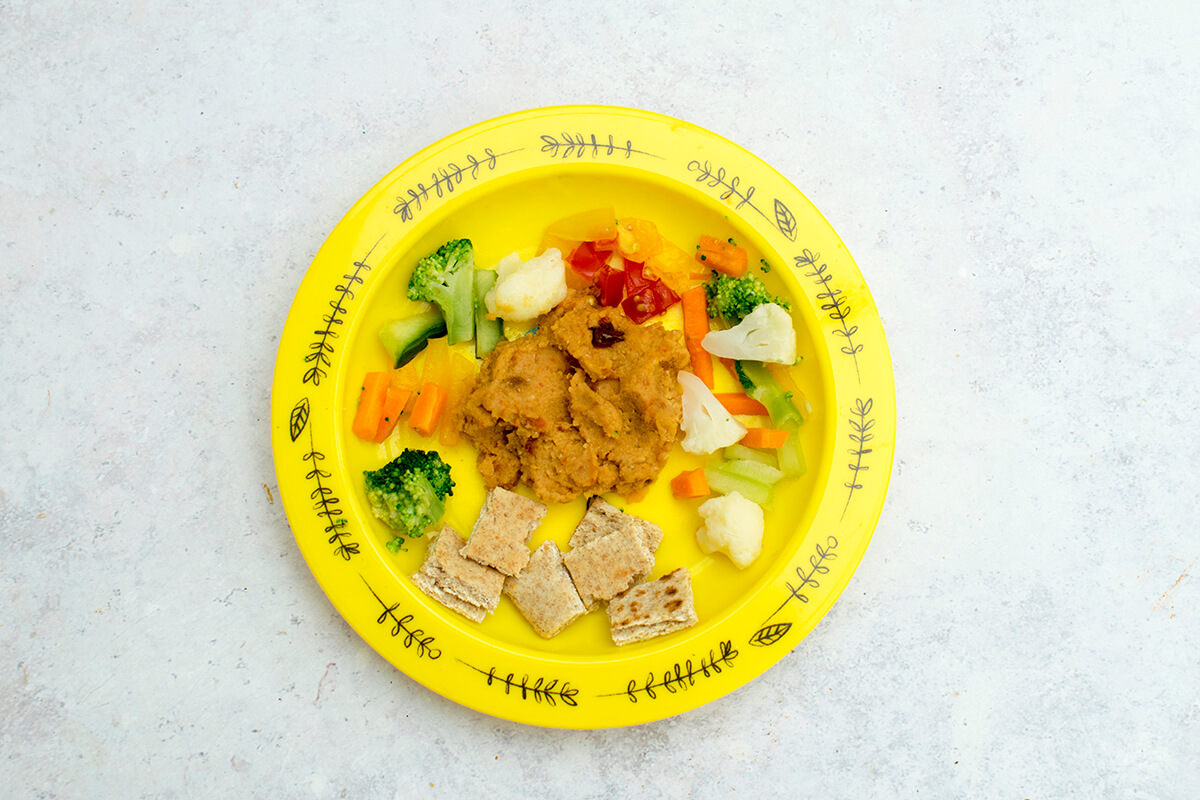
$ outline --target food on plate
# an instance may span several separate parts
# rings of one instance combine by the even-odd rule
[[[702,285],[707,305],[707,314],[712,318],[721,318],[733,325],[739,323],[757,307],[766,303],[773,303],[787,310],[791,308],[787,301],[774,295],[756,275],[749,273],[737,278],[718,273]]]
[[[726,409],[700,379],[691,373],[679,372],[677,379],[682,388],[682,403],[681,426],[685,434],[680,446],[688,452],[698,454],[709,453],[737,442],[744,436],[747,428]]]
[[[501,487],[494,487],[488,491],[481,511],[462,553],[464,557],[493,568],[508,576],[515,576],[523,569],[529,558],[528,544],[534,531],[540,524],[548,509],[541,503]]]
[[[407,448],[394,459],[376,470],[364,471],[366,496],[375,515],[398,533],[388,546],[398,550],[400,543],[399,536],[418,537],[428,528],[440,520],[445,510],[445,499],[453,494],[454,481],[450,478],[450,468],[437,452]]]
[[[586,513],[573,530],[569,543],[570,548],[581,547],[604,536],[629,528],[641,536],[648,550],[652,553],[656,551],[663,537],[663,531],[659,526],[649,521],[621,511],[598,495],[588,498]]]
[[[408,285],[407,295],[410,300],[433,303],[439,308],[444,318],[449,343],[453,344],[471,340],[474,336],[474,264],[473,245],[469,239],[455,239],[444,244],[434,252],[419,259],[415,266]]]
[[[702,339],[702,347],[716,357],[791,364],[796,361],[796,342],[791,317],[785,309],[775,303],[767,303],[758,306],[732,328],[710,332]]]
[[[702,467],[701,467],[681,472],[672,479],[671,486],[673,496],[677,499],[689,499],[706,496],[711,493]]]
[[[759,402],[770,418],[774,427],[789,430],[794,430],[804,423],[804,417],[796,403],[796,394],[783,386],[766,364],[750,360],[736,360],[735,367],[737,377],[747,396]]]
[[[495,285],[498,277],[495,269],[477,269],[474,275],[473,300],[475,319],[475,356],[481,358],[491,352],[502,337],[502,324],[500,320],[490,315],[486,303],[487,295]]]
[[[574,547],[564,554],[563,561],[584,604],[589,610],[601,602],[610,600],[646,577],[654,567],[654,555],[647,546],[645,534],[632,526],[622,526],[579,547]]]
[[[554,637],[587,611],[562,561],[562,556],[554,541],[546,541],[534,551],[525,567],[518,575],[505,579],[503,591],[539,636],[548,639]]]
[[[567,218],[546,228],[538,254],[524,261],[514,252],[489,269],[476,268],[471,240],[453,239],[417,262],[406,295],[423,305],[413,315],[386,323],[378,334],[392,366],[366,375],[352,429],[364,441],[383,442],[393,436],[403,413],[405,430],[453,447],[461,438],[473,447],[487,496],[467,539],[447,525],[430,535],[425,561],[411,580],[436,601],[477,622],[494,612],[503,593],[541,638],[553,638],[589,611],[606,606],[614,644],[638,642],[697,624],[690,574],[685,566],[650,581],[664,531],[655,523],[624,512],[599,495],[606,492],[635,500],[656,480],[677,441],[687,453],[710,456],[671,479],[671,493],[677,500],[706,499],[680,508],[701,517],[695,541],[703,553],[722,553],[743,569],[761,554],[764,518],[779,480],[801,476],[806,468],[796,432],[811,409],[786,369],[796,358],[796,341],[787,303],[748,270],[748,252],[732,242],[702,235],[694,256],[663,237],[654,223],[600,209]],[[403,536],[418,537],[441,520],[454,483],[437,452],[407,449],[393,461],[365,475],[368,499],[377,515],[398,532],[388,547],[398,550]],[[572,531],[565,550],[549,537],[533,550],[529,545],[552,504],[568,502],[587,495],[587,510]],[[714,375],[714,355],[729,373]],[[475,359],[457,346],[472,341]],[[513,491],[523,483],[537,499]],[[664,316],[678,303],[679,315]]]
[[[474,388],[464,401],[459,414],[462,435],[478,449],[477,465],[486,485],[510,488],[523,480],[543,502],[567,502],[583,494],[616,493],[628,497],[646,488],[656,478],[677,438],[681,414],[680,391],[675,375],[690,362],[679,333],[656,324],[636,325],[618,309],[601,306],[592,295],[578,290],[569,295],[553,312],[542,318],[536,331],[513,341],[501,341],[480,365]]]
[[[497,276],[495,283],[485,295],[485,304],[489,315],[509,321],[522,322],[532,320],[550,311],[566,297],[568,291],[562,254],[554,248],[523,262],[517,253],[513,253],[501,259],[494,268]]]
[[[697,246],[696,260],[718,272],[735,277],[740,277],[746,273],[748,266],[748,254],[746,250],[734,244],[732,240],[723,241],[708,235],[702,235]]]
[[[463,557],[461,551],[465,543],[461,536],[449,526],[444,526],[430,541],[425,559],[419,571],[411,576],[414,583],[425,593],[449,608],[477,622],[482,621],[487,613],[495,612],[506,577],[498,571]]]
[[[381,328],[379,335],[381,342],[392,358],[394,368],[400,368],[410,362],[426,348],[430,339],[436,339],[447,335],[447,327],[442,313],[435,307],[430,307],[412,315],[390,321]]]
[[[699,507],[699,513],[704,520],[704,526],[697,530],[696,537],[699,545],[705,553],[722,552],[739,568],[743,569],[756,559],[761,551],[764,528],[764,517],[761,505],[747,498],[737,491],[731,492],[708,500]]]
[[[698,617],[695,610],[689,570],[685,567],[681,567],[657,580],[635,586],[612,599],[607,608],[612,640],[617,645],[630,644],[685,629],[697,623]]]

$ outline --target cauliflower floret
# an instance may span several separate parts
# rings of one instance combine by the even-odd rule
[[[530,321],[551,310],[566,298],[568,290],[563,259],[559,249],[550,248],[540,255],[523,262],[515,252],[506,256],[496,265],[497,281],[485,297],[485,304],[490,315],[509,321]]]
[[[766,303],[756,307],[742,321],[732,328],[710,332],[702,339],[702,347],[710,353],[718,357],[790,364],[796,361],[796,341],[791,318],[787,311],[775,303]]]
[[[739,569],[743,569],[760,555],[764,528],[764,515],[761,507],[735,491],[706,501],[698,509],[705,522],[705,527],[700,528],[696,534],[699,546],[705,553],[724,552]]]
[[[698,454],[709,453],[737,442],[745,435],[747,429],[728,412],[699,378],[690,373],[680,371],[677,376],[682,388],[682,413],[681,426],[686,434],[681,444],[685,451]]]

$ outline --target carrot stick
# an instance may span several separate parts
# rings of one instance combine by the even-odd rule
[[[397,388],[390,386],[387,389],[378,428],[373,441],[382,442],[389,436],[396,426],[411,394],[410,390]]]
[[[673,494],[676,499],[685,499],[705,496],[710,493],[703,467],[692,470],[682,472],[670,481]]]
[[[352,428],[353,432],[360,438],[368,441],[373,440],[378,429],[388,386],[390,385],[390,374],[386,372],[369,372],[364,377],[358,406]]]
[[[440,420],[446,404],[447,394],[445,389],[431,382],[425,382],[422,387],[419,395],[413,407],[408,426],[422,436],[429,436],[436,428]]]
[[[782,447],[786,441],[789,431],[767,428],[749,428],[739,443],[748,447],[768,449],[777,449]]]
[[[739,392],[732,392],[728,393],[715,393],[715,397],[729,413],[736,415],[747,415],[768,416],[768,411],[762,403]]]
[[[703,338],[709,331],[709,323],[705,287],[701,285],[686,289],[680,296],[683,318],[683,329],[686,345],[690,355],[693,373],[703,381],[707,388],[713,389],[713,372],[712,357],[701,345]]]

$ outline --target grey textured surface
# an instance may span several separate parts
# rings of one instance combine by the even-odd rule
[[[117,8],[0,2],[0,466],[0,784],[18,797],[459,797],[486,784],[498,800],[544,785],[546,796],[1192,798],[1200,795],[1200,538],[1197,534],[1200,196],[1200,10],[1186,3],[876,3],[854,0],[766,12],[760,4],[666,3],[646,12],[530,1],[502,13],[482,4],[183,5],[136,2]],[[623,731],[565,732],[528,728],[481,716],[431,694],[379,659],[333,611],[298,554],[277,496],[266,420],[275,347],[292,295],[319,244],[348,207],[395,164],[446,133],[510,110],[574,102],[630,105],[682,117],[744,145],[788,176],[837,228],[874,292],[895,361],[900,426],[890,494],[872,545],[845,594],[819,627],[778,666],[734,694],[680,717]]]

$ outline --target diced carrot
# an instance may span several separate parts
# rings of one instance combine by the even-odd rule
[[[460,438],[460,431],[455,417],[474,384],[476,368],[475,361],[454,353],[451,358],[450,381],[447,392],[446,407],[444,414],[446,424],[442,425],[439,436],[439,443],[446,446],[455,446]]]
[[[447,391],[442,387],[431,382],[425,382],[422,387],[416,402],[413,406],[408,426],[422,436],[428,436],[433,433],[441,419],[446,405]]]
[[[739,443],[748,447],[767,449],[777,449],[783,446],[788,436],[788,431],[768,428],[749,428]]]
[[[377,431],[373,439],[376,442],[383,442],[395,428],[412,393],[409,389],[400,389],[390,385],[386,391],[386,395]]]
[[[746,273],[748,266],[748,254],[745,249],[708,235],[701,235],[695,259],[710,267],[733,277],[740,277]]]
[[[707,496],[710,492],[703,467],[692,470],[682,472],[673,478],[670,483],[673,495],[677,499],[685,499]]]
[[[352,428],[353,432],[360,438],[368,441],[373,440],[378,429],[388,386],[391,378],[389,372],[369,372],[364,377],[358,406]]]
[[[740,392],[732,392],[728,393],[714,393],[716,398],[729,413],[736,415],[747,415],[768,416],[768,411],[762,403]]]

